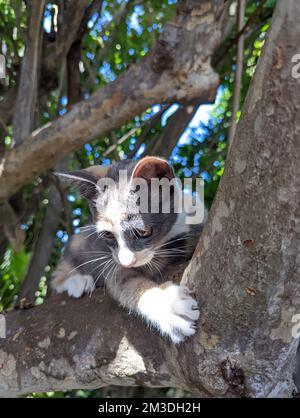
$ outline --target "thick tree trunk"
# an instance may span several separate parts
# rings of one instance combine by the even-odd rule
[[[54,296],[37,308],[7,313],[7,338],[0,342],[0,392],[2,396],[11,396],[33,391],[64,390],[75,388],[94,388],[108,385],[181,386],[203,396],[269,397],[290,396],[294,387],[293,374],[296,369],[296,352],[299,341],[292,336],[293,315],[300,313],[299,249],[300,243],[300,179],[297,174],[300,156],[300,142],[298,138],[300,123],[297,117],[300,80],[291,77],[292,60],[300,35],[300,14],[297,0],[279,0],[270,31],[248,95],[219,189],[194,257],[183,275],[182,281],[195,291],[202,311],[197,334],[190,340],[179,346],[174,346],[148,329],[143,322],[124,312],[99,289],[92,297],[74,300],[61,296]]]

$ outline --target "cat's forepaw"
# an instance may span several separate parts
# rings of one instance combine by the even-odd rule
[[[175,344],[182,342],[187,337],[194,335],[196,331],[196,322],[199,318],[200,314],[197,301],[190,296],[189,290],[185,287],[173,284],[169,284],[162,288],[153,288],[144,292],[139,301],[139,309],[143,316],[151,323],[156,326],[163,335],[167,335]]]
[[[81,297],[83,294],[93,290],[94,284],[94,282],[92,276],[88,275],[87,275],[76,274],[69,277],[65,280],[58,286],[54,286],[55,290],[59,293],[66,291],[70,297],[78,298]]]
[[[166,316],[167,322],[166,326],[167,332],[172,341],[176,344],[182,342],[186,337],[194,335],[196,331],[196,322],[199,318],[200,313],[198,307],[197,301],[191,297],[188,288],[181,286],[171,285],[165,289],[166,294],[170,304],[169,307],[169,315]]]

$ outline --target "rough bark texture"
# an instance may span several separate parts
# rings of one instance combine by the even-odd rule
[[[25,311],[7,313],[7,338],[0,342],[0,392],[2,396],[11,396],[33,391],[58,390],[99,387],[110,384],[184,387],[202,396],[271,397],[290,397],[293,389],[293,374],[296,368],[296,353],[299,340],[292,337],[292,315],[300,313],[299,249],[300,243],[300,179],[297,173],[300,158],[299,123],[298,114],[300,80],[291,77],[291,60],[300,36],[300,16],[297,1],[279,0],[269,35],[248,95],[217,195],[193,259],[183,275],[182,281],[195,290],[202,311],[197,335],[177,348],[147,329],[142,321],[126,314],[99,289],[92,298],[85,297],[80,300],[72,300],[59,296],[51,297],[44,305]]]
[[[162,35],[152,53],[140,64],[134,65],[114,82],[99,90],[88,99],[74,106],[70,112],[53,122],[34,132],[26,139],[26,143],[6,153],[1,162],[0,193],[0,201],[16,192],[22,185],[31,180],[42,172],[56,165],[58,161],[83,144],[96,136],[117,128],[156,103],[189,100],[201,97],[207,101],[213,100],[218,82],[218,77],[210,65],[211,57],[220,40],[220,29],[223,6],[223,0],[207,1],[185,0],[180,2],[176,21],[165,25]]]
[[[292,337],[292,316],[300,312],[299,250],[300,200],[300,182],[297,170],[300,153],[298,108],[299,104],[299,80],[291,77],[291,61],[300,32],[300,17],[297,1],[279,1],[272,22],[271,29],[250,88],[223,178],[197,251],[185,278],[190,286],[195,286],[202,308],[202,318],[199,328],[198,339],[194,338],[194,352],[199,353],[194,359],[198,368],[192,360],[187,365],[187,375],[200,382],[212,393],[223,395],[229,391],[241,395],[264,396],[290,396],[293,387],[292,377],[295,367],[296,351],[299,341]],[[227,358],[238,369],[238,374],[227,372],[225,380],[223,366],[228,366]],[[197,346],[200,340],[202,347]]]
[[[137,319],[121,310],[100,288],[90,297],[79,299],[69,299],[61,295],[53,295],[40,307],[12,312],[7,315],[7,339],[0,341],[0,396],[13,396],[34,391],[61,390],[63,385],[65,390],[76,388],[98,388],[112,384],[130,386],[138,385],[152,387],[183,386],[169,370],[173,367],[180,375],[180,369],[176,362],[176,348],[159,337]],[[172,273],[169,278],[174,279]],[[166,356],[167,349],[169,361]],[[170,361],[170,366],[165,363]]]

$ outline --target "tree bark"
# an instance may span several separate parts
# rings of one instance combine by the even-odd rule
[[[16,192],[21,186],[46,170],[54,166],[71,152],[96,136],[117,128],[156,103],[191,100],[195,98],[205,97],[207,101],[214,99],[219,78],[210,65],[211,57],[220,41],[220,30],[223,6],[223,0],[210,1],[200,0],[182,0],[179,4],[176,22],[167,24],[156,46],[146,59],[139,64],[131,67],[121,76],[111,83],[92,95],[91,98],[75,105],[70,112],[53,122],[34,132],[26,139],[26,143],[6,153],[2,161],[2,170],[0,180],[0,201]]]
[[[143,322],[124,312],[99,289],[92,297],[73,300],[60,295],[50,298],[41,306],[29,310],[7,313],[7,338],[0,342],[0,392],[2,396],[12,396],[34,391],[67,390],[74,388],[94,388],[109,385],[180,386],[202,396],[233,397],[290,397],[294,388],[293,374],[300,366],[296,362],[298,339],[292,337],[293,315],[300,313],[299,249],[300,245],[300,179],[297,174],[300,156],[300,142],[298,138],[300,123],[297,117],[300,80],[291,77],[292,59],[300,34],[300,15],[297,0],[279,0],[263,52],[248,94],[223,176],[207,222],[192,260],[183,275],[182,282],[194,289],[201,308],[201,314],[196,335],[181,345],[174,346],[147,328]]]
[[[27,5],[28,17],[27,16],[28,24],[26,35],[26,40],[25,53],[22,61],[21,72],[14,116],[13,121],[13,126],[14,144],[17,145],[21,144],[34,128],[34,119],[36,108],[36,103],[39,80],[42,37],[42,20],[45,2],[44,0],[37,2],[33,1],[29,1]]]
[[[60,194],[56,186],[51,184],[48,196],[49,203],[44,215],[40,232],[35,244],[27,273],[22,284],[20,292],[18,296],[18,303],[22,300],[26,300],[26,303],[34,303],[35,299],[35,292],[37,291],[40,280],[44,272],[55,243],[57,231],[63,206]]]
[[[89,7],[88,0],[77,0],[75,8],[73,0],[66,0],[63,7],[58,8],[58,25],[59,27],[57,33],[51,33],[54,42],[46,42],[47,38],[44,39],[43,57],[42,64],[42,80],[46,89],[49,90],[48,82],[50,85],[50,89],[55,87],[55,81],[57,81],[59,70],[67,55],[73,43],[80,40],[80,35],[85,33],[86,21],[88,14]]]

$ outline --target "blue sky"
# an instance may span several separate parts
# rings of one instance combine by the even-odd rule
[[[188,126],[180,138],[178,144],[179,145],[186,143],[187,139],[188,139],[191,128],[195,128],[199,127],[201,122],[202,123],[207,124],[210,118],[210,115],[212,110],[214,106],[214,104],[209,104],[211,105],[200,105],[196,113]],[[165,112],[162,118],[163,127],[169,117],[177,110],[179,106],[175,104],[174,103],[169,110]]]

